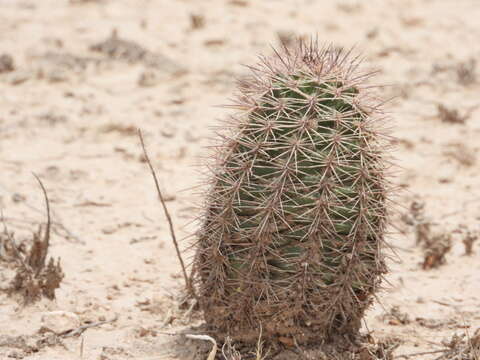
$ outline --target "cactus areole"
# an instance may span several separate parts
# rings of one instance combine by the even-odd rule
[[[220,338],[228,335],[235,340],[254,343],[259,339],[271,341],[290,339],[300,344],[331,340],[336,334],[354,336],[358,333],[365,310],[371,303],[386,270],[383,253],[387,211],[387,164],[384,153],[388,143],[379,126],[383,119],[381,105],[365,82],[371,74],[359,71],[360,61],[350,53],[331,47],[321,48],[315,43],[306,44],[301,42],[295,48],[285,49],[251,68],[251,76],[239,82],[239,93],[234,106],[238,111],[222,129],[218,146],[214,147],[215,164],[211,167],[209,192],[206,197],[202,225],[198,234],[194,264],[199,301],[206,322]]]

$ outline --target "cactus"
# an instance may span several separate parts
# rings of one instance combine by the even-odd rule
[[[382,118],[381,105],[365,82],[371,74],[359,71],[360,61],[351,52],[331,47],[321,48],[314,42],[300,42],[293,48],[285,48],[251,68],[251,76],[239,82],[239,93],[233,107],[238,111],[223,128],[220,144],[213,149],[215,163],[211,168],[209,192],[206,197],[202,225],[198,233],[194,263],[196,285],[200,306],[208,326],[221,338],[227,335],[239,341],[254,343],[262,336],[266,341],[296,341],[299,345],[332,339],[337,334],[354,336],[358,333],[364,312],[371,303],[386,270],[384,262],[384,239],[387,220],[387,196],[390,192],[386,178],[387,163],[384,153],[388,144],[380,126]]]

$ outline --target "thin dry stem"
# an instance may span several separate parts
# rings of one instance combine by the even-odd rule
[[[67,331],[61,334],[60,335],[65,338],[70,337],[71,337],[83,334],[84,331],[88,329],[115,322],[118,318],[118,315],[114,315],[116,316],[110,320],[107,320],[95,322],[89,324],[83,325],[77,328],[70,330]],[[83,343],[83,339],[82,337],[82,341]]]
[[[43,183],[38,176],[34,173],[32,173],[35,178],[39,184],[42,190],[44,197],[46,207],[47,217],[47,222],[45,232],[43,239],[43,247],[44,251],[43,251],[39,260],[40,264],[45,264],[46,259],[49,246],[50,242],[51,218],[50,211],[50,207],[48,195]],[[36,273],[37,277],[42,269],[42,268],[38,267]]]
[[[139,128],[138,134],[146,161],[153,177],[157,193],[169,225],[170,234],[181,266],[186,288],[188,294],[196,298],[196,295],[190,279],[187,274],[186,269],[181,253],[175,233],[172,220],[159,185],[159,182],[157,176],[147,152],[142,133]]]

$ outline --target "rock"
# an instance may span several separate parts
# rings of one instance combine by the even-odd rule
[[[75,313],[64,311],[53,311],[42,314],[41,321],[41,326],[50,330],[57,334],[60,334],[65,332],[79,327],[80,325],[80,321],[78,317]]]

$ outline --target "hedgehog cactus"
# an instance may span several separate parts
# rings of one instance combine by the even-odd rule
[[[239,111],[224,128],[221,144],[214,148],[215,161],[210,179],[211,187],[206,197],[203,223],[199,233],[194,264],[199,301],[206,321],[217,335],[252,343],[257,341],[260,335],[267,341],[296,341],[299,345],[331,339],[337,334],[354,336],[358,333],[364,312],[370,304],[386,270],[383,255],[387,211],[386,200],[387,191],[385,150],[388,143],[377,125],[381,119],[380,103],[375,100],[365,81],[371,74],[358,72],[359,61],[348,52],[333,48],[320,49],[315,43],[307,44],[301,43],[294,49],[285,49],[271,58],[262,58],[261,63],[251,69],[251,76],[240,82],[238,100],[234,105]]]

